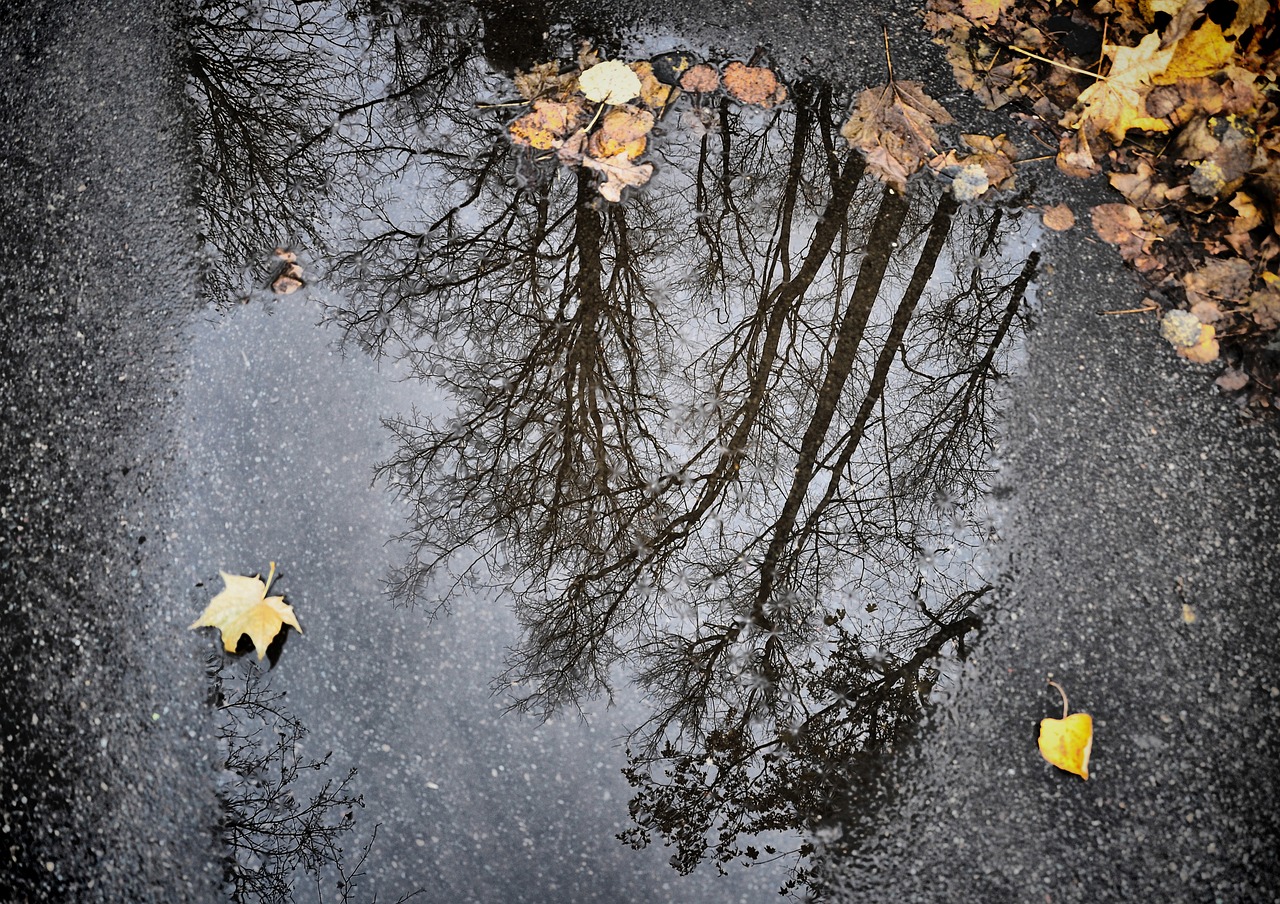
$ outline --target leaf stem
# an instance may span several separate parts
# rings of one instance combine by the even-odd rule
[[[882,24],[882,30],[889,81],[891,84],[895,81],[887,31],[887,26]]]
[[[1009,45],[1009,49],[1026,56],[1075,73],[1106,81],[1108,78],[1097,73],[1092,72],[1059,62],[1052,59],[1021,48],[1015,45]]]
[[[1062,697],[1063,703],[1063,714],[1062,718],[1065,720],[1069,714],[1067,696],[1062,686],[1050,678],[1048,680],[1048,684],[1056,688]]]
[[[274,579],[276,568],[276,564],[273,560],[270,564],[270,570],[264,589],[264,598],[268,592],[269,594],[270,586]]]

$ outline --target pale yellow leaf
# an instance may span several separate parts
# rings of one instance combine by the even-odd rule
[[[241,635],[248,635],[258,653],[258,660],[264,658],[267,648],[286,623],[302,632],[292,607],[283,601],[283,596],[266,597],[275,569],[274,561],[266,583],[259,577],[247,577],[219,571],[225,586],[221,592],[215,595],[199,618],[188,627],[192,629],[203,627],[217,627],[221,632],[224,648],[229,652],[235,652]]]

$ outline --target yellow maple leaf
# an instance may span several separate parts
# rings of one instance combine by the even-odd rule
[[[1173,45],[1173,56],[1167,67],[1161,72],[1152,76],[1152,83],[1158,85],[1173,85],[1181,78],[1191,79],[1210,75],[1217,72],[1231,62],[1235,54],[1235,45],[1225,39],[1222,29],[1211,20],[1207,20],[1200,26],[1187,33]]]
[[[1108,74],[1080,93],[1076,107],[1062,121],[1062,125],[1075,129],[1086,129],[1107,134],[1117,143],[1123,141],[1126,132],[1132,128],[1154,131],[1168,131],[1170,126],[1167,121],[1147,115],[1145,102],[1153,84],[1153,79],[1163,73],[1173,59],[1175,48],[1160,49],[1161,37],[1157,32],[1145,36],[1136,47],[1105,45],[1104,50],[1111,57],[1112,65]]]
[[[1062,719],[1048,718],[1041,720],[1038,742],[1039,749],[1045,760],[1057,767],[1088,780],[1088,769],[1093,737],[1092,717],[1086,713],[1068,714],[1068,705],[1065,692],[1059,684],[1050,679],[1049,683],[1058,690],[1063,700],[1063,715]]]
[[[220,630],[225,650],[235,652],[241,635],[247,634],[258,652],[258,660],[263,659],[270,644],[286,623],[302,633],[293,608],[283,601],[283,596],[266,596],[275,574],[276,563],[272,561],[268,578],[265,584],[259,576],[247,577],[220,571],[225,587],[210,602],[202,614],[189,628],[215,627]]]

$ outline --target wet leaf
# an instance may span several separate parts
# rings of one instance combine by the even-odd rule
[[[297,258],[295,253],[286,249],[276,248],[273,253],[277,260],[281,262],[270,284],[271,290],[278,295],[292,294],[305,286],[302,267],[297,263]]]
[[[653,108],[660,109],[674,102],[679,93],[679,89],[660,80],[655,73],[654,66],[648,61],[639,61],[629,64],[632,70],[640,81],[641,88],[638,98],[641,103]]]
[[[615,105],[625,103],[639,97],[642,88],[640,78],[627,64],[617,60],[611,60],[599,63],[582,72],[579,78],[579,88],[588,99],[594,102]]]
[[[710,93],[718,90],[720,83],[720,75],[716,68],[707,64],[699,64],[690,68],[680,79],[680,87],[684,90],[691,93]]]
[[[1063,717],[1041,719],[1038,744],[1041,753],[1046,761],[1058,768],[1087,779],[1093,736],[1093,719],[1088,713],[1076,713],[1068,715],[1068,707],[1065,693],[1059,685],[1051,681],[1052,685],[1063,695]]]
[[[975,200],[992,189],[1007,190],[1014,188],[1015,174],[1014,162],[1017,158],[1016,147],[1003,135],[994,137],[978,134],[965,134],[960,137],[971,153],[960,155],[953,149],[935,157],[929,163],[930,167],[942,176],[951,179],[952,192],[959,201]]]
[[[531,111],[519,117],[508,125],[508,132],[514,142],[541,150],[549,150],[583,124],[586,119],[585,108],[579,98],[564,102],[543,98],[533,102]]]
[[[901,191],[910,175],[919,170],[926,160],[935,156],[938,137],[933,125],[953,122],[949,113],[925,93],[920,82],[896,81],[888,85],[866,89],[859,95],[857,107],[840,132],[847,142],[865,155],[869,169],[881,179]]]
[[[1065,203],[1044,208],[1042,212],[1042,222],[1046,227],[1055,231],[1067,231],[1075,225],[1076,218],[1070,206]]]
[[[257,651],[259,660],[263,659],[270,644],[286,623],[302,632],[292,607],[283,601],[283,596],[266,596],[275,574],[275,563],[272,561],[269,575],[265,583],[259,576],[249,577],[220,572],[225,586],[221,592],[215,595],[199,618],[188,627],[192,629],[203,627],[215,627],[220,630],[224,648],[229,652],[235,652],[242,635],[248,635]]]
[[[680,84],[681,78],[688,70],[698,64],[698,58],[686,51],[672,51],[652,57],[650,61],[655,77],[667,85],[676,86]]]
[[[725,89],[729,94],[743,103],[769,108],[783,102],[787,95],[786,89],[779,81],[775,73],[767,67],[752,67],[736,61],[728,64],[723,72],[722,81]]]
[[[597,159],[589,156],[582,158],[582,165],[604,174],[608,180],[599,186],[598,191],[607,201],[620,202],[622,190],[628,187],[636,187],[646,184],[653,175],[654,167],[651,163],[635,164],[624,152],[605,159]]]
[[[645,151],[647,136],[655,122],[654,114],[633,105],[626,105],[613,108],[602,118],[600,127],[591,136],[587,153],[598,159],[612,158],[622,154],[633,161]]]
[[[531,101],[545,95],[553,94],[566,96],[576,88],[577,80],[577,73],[560,74],[557,60],[536,65],[528,72],[518,72],[513,80],[516,88],[522,97]]]

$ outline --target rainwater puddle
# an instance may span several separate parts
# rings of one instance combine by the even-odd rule
[[[963,206],[923,181],[901,195],[872,178],[839,134],[852,92],[803,73],[785,73],[788,101],[768,110],[713,94],[677,100],[647,135],[648,184],[604,202],[596,174],[505,138],[519,95],[499,65],[574,60],[583,34],[553,21],[534,47],[470,9],[263,3],[253,18],[213,4],[191,20],[193,118],[201,140],[211,306],[197,321],[181,431],[189,459],[188,548],[179,565],[193,611],[218,587],[217,568],[251,575],[274,561],[306,633],[288,635],[269,680],[306,728],[305,753],[357,768],[363,825],[381,824],[360,888],[388,899],[423,886],[426,901],[762,901],[818,865],[812,842],[871,831],[874,815],[858,811],[859,787],[927,710],[946,702],[995,580],[987,548],[999,520],[989,504],[1004,378],[1016,365],[1037,262],[1030,225],[1008,210]],[[607,57],[633,61],[678,51],[716,62],[732,57],[688,35],[604,29],[588,36]],[[305,284],[288,295],[269,289],[282,274]]]

